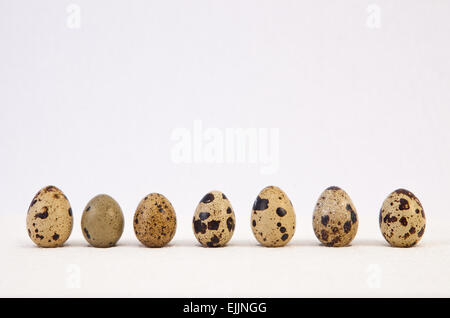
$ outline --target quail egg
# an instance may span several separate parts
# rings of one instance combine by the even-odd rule
[[[235,217],[233,209],[227,197],[222,193],[218,191],[211,191],[202,198],[195,211],[193,219],[193,227],[194,235],[201,244],[206,247],[219,247],[224,246],[229,242],[233,235],[235,227]]]
[[[111,197],[105,194],[101,194],[96,196],[88,202],[83,212],[81,223],[82,232],[87,242],[94,247],[102,247],[102,248],[114,246],[119,240],[123,232],[124,226],[124,218],[123,213],[118,203]]]
[[[421,239],[425,231],[426,221],[424,210],[419,200],[414,194],[407,190],[403,189],[398,189],[390,194],[384,201],[380,211],[379,220],[380,228],[383,236],[389,244],[395,247],[411,247],[417,244]]]
[[[332,186],[323,191],[318,200],[313,215],[313,229],[316,236],[320,242],[329,247],[340,247],[348,245],[355,238],[358,228],[358,215],[351,199],[345,191],[338,187]]]
[[[268,186],[261,191],[254,202],[251,217],[251,227],[254,235],[258,242],[267,247],[280,247],[286,245],[292,238],[295,232],[296,226],[296,215],[292,203],[284,191],[275,186]]]
[[[33,199],[29,207],[26,220],[28,235],[35,244],[41,247],[57,247],[62,246],[69,237],[71,233],[73,225],[73,219],[71,206],[67,198],[61,190],[54,186],[47,186],[38,192]]]
[[[152,193],[143,198],[137,208],[134,217],[133,223],[135,234],[139,241],[147,247],[162,247],[171,241],[175,234],[177,224],[175,211],[169,200],[161,194],[156,193]]]

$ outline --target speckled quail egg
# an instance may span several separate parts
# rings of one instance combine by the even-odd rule
[[[351,199],[345,191],[338,187],[332,186],[323,191],[318,200],[313,215],[313,229],[316,236],[320,242],[327,246],[334,247],[340,247],[348,245],[355,238],[358,228],[358,218],[356,210]]]
[[[26,222],[28,234],[32,241],[37,245],[41,247],[57,247],[62,246],[69,237],[71,233],[73,225],[73,219],[71,206],[67,198],[61,190],[54,186],[47,186],[39,191],[32,200],[28,210]]]
[[[171,241],[175,234],[177,224],[175,211],[169,200],[161,194],[156,193],[152,193],[143,198],[136,209],[133,222],[134,229],[136,236],[141,243],[148,247],[162,247]]]
[[[114,246],[119,240],[123,232],[124,226],[124,218],[122,210],[117,202],[111,197],[105,194],[101,194],[96,196],[88,202],[83,212],[81,223],[81,227],[84,237],[89,244],[95,247],[99,247],[104,248]]]
[[[195,211],[193,219],[193,227],[194,235],[201,244],[206,247],[218,247],[225,246],[230,240],[234,232],[235,226],[235,217],[233,209],[227,197],[222,193],[218,191],[211,191],[202,198]]]
[[[251,227],[254,235],[258,242],[267,247],[280,247],[286,245],[292,238],[295,232],[296,226],[296,215],[292,203],[284,191],[275,186],[268,186],[261,191],[254,202],[251,215]]]
[[[382,234],[389,244],[395,247],[411,247],[417,244],[421,239],[425,231],[426,221],[424,210],[419,200],[414,194],[407,190],[403,189],[398,189],[390,194],[384,201],[380,211],[379,220],[380,227]]]

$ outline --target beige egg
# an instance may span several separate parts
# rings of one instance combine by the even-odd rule
[[[358,228],[358,216],[352,201],[346,192],[338,187],[333,186],[326,189],[321,195],[317,201],[313,215],[313,229],[316,236],[320,242],[329,247],[339,247],[346,246],[355,238]]]
[[[261,191],[254,202],[251,215],[251,227],[254,235],[258,242],[267,247],[281,247],[285,245],[293,238],[296,227],[296,215],[292,203],[284,191],[275,186],[268,186]]]
[[[230,202],[224,194],[218,191],[211,191],[202,198],[195,211],[193,219],[193,227],[194,235],[201,244],[206,247],[219,247],[224,246],[229,242],[233,235],[235,227],[235,217],[233,209]]]
[[[417,244],[421,239],[425,231],[426,221],[424,210],[419,200],[414,194],[407,190],[399,189],[390,194],[384,201],[380,211],[379,222],[381,231],[385,239],[394,247],[411,247]]]
[[[38,192],[33,199],[29,207],[27,215],[26,223],[28,234],[32,241],[37,245],[41,247],[57,247],[62,246],[69,237],[71,233],[73,225],[73,219],[71,206],[67,198],[61,190],[53,186],[47,186]]]
[[[161,194],[156,193],[152,193],[143,198],[139,204],[136,210],[133,223],[135,234],[139,241],[147,247],[162,247],[171,241],[175,234],[177,224],[175,211],[169,200]]]
[[[118,203],[111,197],[105,194],[101,194],[96,196],[88,202],[83,212],[81,223],[81,227],[84,237],[89,244],[95,247],[105,248],[114,246],[119,240],[123,232],[124,226],[124,218],[122,210]]]

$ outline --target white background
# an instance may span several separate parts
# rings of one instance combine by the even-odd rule
[[[0,6],[0,216],[2,225],[0,295],[5,296],[361,296],[450,296],[450,238],[447,232],[450,177],[450,39],[450,3],[446,1],[250,1],[76,1],[81,11],[80,29],[68,27],[68,1],[1,1]],[[279,128],[279,170],[273,174],[261,174],[260,163],[219,164],[175,163],[171,158],[173,130],[181,127],[192,130],[194,120],[201,120],[205,128]],[[40,188],[50,184],[60,187],[70,199],[75,219],[74,230],[65,248],[51,250],[35,248],[26,235],[25,218],[29,203]],[[297,213],[298,230],[289,247],[278,249],[260,248],[252,237],[249,222],[252,203],[261,188],[273,184],[283,188],[291,198]],[[333,184],[348,191],[360,216],[360,230],[351,247],[340,249],[322,248],[314,236],[311,224],[312,209],[321,191]],[[425,208],[428,228],[419,246],[410,250],[389,248],[378,230],[378,211],[387,194],[401,186],[417,194]],[[191,217],[200,198],[212,189],[222,190],[231,200],[237,217],[236,233],[229,247],[213,250],[199,248],[191,230]],[[158,250],[141,248],[134,236],[131,218],[140,199],[150,192],[164,193],[175,206],[179,229],[170,247]],[[122,207],[127,221],[120,247],[104,250],[88,248],[82,238],[79,223],[84,205],[99,192],[113,196]],[[374,2],[380,10],[380,28],[370,27],[368,7]],[[66,283],[73,270],[78,273],[76,285]]]

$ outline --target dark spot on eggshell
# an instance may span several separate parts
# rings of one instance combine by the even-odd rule
[[[384,223],[390,223],[395,222],[397,221],[397,217],[393,216],[391,218],[391,214],[389,212],[384,218],[384,220],[383,218]]]
[[[268,203],[270,202],[266,199],[263,199],[258,196],[254,203],[253,208],[253,210],[257,210],[261,211],[262,210],[266,210],[268,207]]]
[[[279,221],[277,224],[277,227],[280,227],[281,225],[281,223]]]
[[[28,234],[31,238],[31,232],[29,228],[28,230]]]
[[[327,190],[333,190],[334,191],[341,190],[339,187],[335,186],[331,186],[326,189]]]
[[[282,241],[286,241],[289,236],[288,234],[283,234],[281,238]]]
[[[69,208],[68,211],[69,216],[72,216],[72,208]]]
[[[37,199],[33,199],[33,200],[30,205],[30,209],[37,201]]]
[[[205,203],[206,204],[211,202],[214,201],[214,195],[211,193],[209,193],[205,195],[200,202],[203,203]]]
[[[220,221],[214,220],[208,222],[208,229],[211,230],[217,230],[219,227]]]
[[[55,241],[59,239],[59,235],[56,233],[52,236],[53,240],[55,240]]]
[[[285,227],[281,227],[280,230],[281,233],[285,233],[286,232],[286,228]]]
[[[329,221],[329,216],[327,215],[325,215],[321,217],[321,222],[324,226],[328,226],[327,225]]]
[[[328,233],[324,230],[322,230],[321,233],[322,240],[327,241],[328,241]]]
[[[401,198],[400,200],[399,209],[400,210],[408,210],[410,208],[409,203],[406,199]]]
[[[345,233],[349,233],[351,229],[352,225],[353,224],[349,221],[348,221],[344,223],[344,231]]]
[[[287,213],[288,212],[284,209],[280,207],[278,208],[277,208],[276,212],[278,216],[282,217],[286,215]]]
[[[48,186],[44,188],[44,192],[58,191],[56,190],[58,189],[54,186]]]
[[[340,230],[336,227],[333,227],[332,230],[333,233],[336,233]]]
[[[43,212],[35,214],[35,218],[38,218],[43,219],[47,218],[49,214],[48,213],[48,207],[43,207]]]
[[[254,219],[252,222],[253,227],[257,226],[256,225],[256,221]]]
[[[357,216],[355,212],[351,206],[352,205],[348,204],[346,206],[346,210],[350,212],[351,218],[351,220],[353,224],[357,222]]]
[[[399,221],[403,226],[407,226],[408,223],[405,217],[401,217]]]
[[[227,220],[227,227],[230,232],[234,229],[234,222],[232,218],[230,216]],[[256,226],[256,221],[255,224]]]
[[[410,234],[414,234],[416,231],[415,227],[411,227],[409,230],[409,232]]]
[[[209,212],[200,212],[199,215],[200,220],[207,220],[205,219],[209,218],[210,214]]]
[[[37,234],[36,233],[36,238],[38,238],[42,240],[43,238],[44,240],[44,236]]]
[[[87,229],[85,227],[83,230],[85,233],[88,239],[90,239],[91,238],[89,233]]]
[[[213,247],[217,244],[219,243],[219,238],[215,235],[213,235],[213,236],[210,241],[211,242],[207,242],[207,246],[209,247]]]
[[[222,198],[225,200],[228,200],[225,194],[222,194]]]
[[[418,233],[418,237],[422,237],[424,233],[425,227],[424,225],[422,228]]]
[[[403,189],[398,189],[394,191],[394,192],[398,194],[402,194],[407,196],[411,198],[415,198],[414,193],[413,195],[410,191]]]
[[[229,206],[227,209],[227,214],[231,214],[232,212],[232,210]]]
[[[207,227],[205,223],[204,223],[200,220],[194,220],[194,227],[195,233],[200,233],[205,234],[206,232]]]
[[[332,247],[342,239],[339,237],[335,237],[334,239],[326,244],[326,246],[331,247]]]

